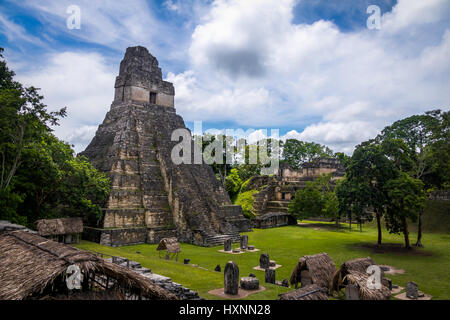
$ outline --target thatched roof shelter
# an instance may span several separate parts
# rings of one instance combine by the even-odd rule
[[[278,300],[328,300],[326,289],[314,284],[313,284],[302,288],[287,292],[288,293],[280,294]]]
[[[358,290],[359,299],[364,300],[385,300],[389,299],[391,295],[391,291],[385,285],[381,285],[381,289],[371,289],[367,286],[367,282],[369,275],[365,273],[359,273],[361,272],[351,270],[343,279],[342,284],[346,285],[351,284],[357,286]]]
[[[175,295],[156,285],[141,275],[129,269],[105,261],[89,252],[46,239],[29,232],[19,230],[0,233],[0,300],[40,299],[65,295],[67,299],[67,287],[65,283],[66,271],[70,265],[78,266],[85,279],[83,283],[83,291],[92,293],[92,288],[103,290],[107,295],[112,292],[123,298],[129,298],[133,295],[145,299],[178,299]],[[100,279],[106,279],[106,287],[98,287]],[[112,284],[111,289],[108,284]]]
[[[165,238],[161,239],[157,248],[158,251],[163,250],[167,250],[168,253],[177,253],[181,252],[180,244],[179,243],[176,237],[172,237],[170,238]]]
[[[293,271],[291,275],[290,280],[291,285],[295,285],[297,288],[298,283],[302,283],[302,286],[305,286],[307,279],[302,279],[302,273],[304,278],[307,275],[311,284],[315,284],[323,288],[329,289],[333,276],[336,270],[336,268],[332,260],[327,253],[321,253],[315,255],[305,256],[299,259],[299,261]]]
[[[50,236],[72,234],[78,234],[83,232],[83,225],[82,218],[60,218],[58,219],[43,219],[35,221],[36,229],[40,236]]]
[[[338,291],[340,286],[342,286],[343,278],[352,271],[362,273],[366,273],[367,268],[372,265],[375,265],[375,262],[369,257],[365,258],[359,258],[347,261],[343,263],[339,269],[335,273],[333,276],[332,285],[330,289],[333,291]]]
[[[381,280],[382,285],[381,289],[370,289],[367,285],[367,280],[370,276],[366,272],[367,268],[372,265],[376,265],[374,261],[369,257],[365,258],[360,258],[344,262],[341,266],[340,269],[335,272],[330,289],[330,292],[337,291],[349,284],[357,285],[360,299],[365,300],[383,300],[387,299],[391,296],[391,292],[387,286],[384,277],[384,273],[381,269]]]

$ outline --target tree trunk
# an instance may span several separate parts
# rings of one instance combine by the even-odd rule
[[[352,220],[352,215],[350,212],[349,221],[349,229],[351,232]]]
[[[415,245],[415,246],[419,247],[423,247],[423,244],[421,243],[422,235],[422,220],[423,210],[420,210],[419,214],[418,229],[417,241]]]
[[[410,243],[409,240],[409,234],[407,222],[406,217],[406,215],[403,215],[402,218],[403,226],[403,230],[405,242],[405,248],[407,249],[411,249]]]
[[[6,189],[9,185],[12,179],[21,163],[20,161],[22,152],[23,144],[25,129],[23,125],[19,125],[19,136],[18,141],[14,144],[18,145],[18,149],[16,152],[15,158],[9,173],[7,176],[6,181],[3,180],[4,168],[4,162],[3,160],[2,174],[2,178],[1,182],[0,189]]]
[[[382,238],[381,221],[381,216],[377,210],[376,212],[377,226],[378,232],[378,236],[377,245],[381,245],[382,243]]]
[[[226,175],[227,177],[226,164],[224,168],[223,181],[223,188],[226,189]]]

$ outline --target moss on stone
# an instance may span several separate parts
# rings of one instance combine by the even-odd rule
[[[258,190],[250,190],[238,194],[238,195],[234,204],[239,205],[241,205],[243,213],[245,217],[251,219],[255,217],[256,216],[253,209],[253,195],[259,192]]]

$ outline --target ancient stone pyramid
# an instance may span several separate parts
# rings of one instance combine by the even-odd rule
[[[186,128],[183,119],[175,113],[173,84],[162,80],[162,73],[156,58],[151,55],[146,48],[138,46],[127,48],[125,56],[120,65],[120,72],[115,84],[115,97],[110,109],[92,141],[83,153],[96,168],[109,174],[112,182],[112,190],[104,210],[103,228],[86,227],[84,235],[88,239],[112,246],[136,243],[157,243],[163,237],[176,236],[180,241],[201,245],[215,245],[223,243],[225,239],[232,238],[237,241],[240,232],[249,230],[251,224],[244,217],[240,206],[233,206],[227,194],[207,164],[185,164],[175,165],[170,158],[172,149],[178,142],[171,142],[171,133],[178,128]]]

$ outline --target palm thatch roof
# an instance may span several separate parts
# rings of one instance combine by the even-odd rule
[[[83,232],[83,225],[82,218],[60,218],[58,219],[43,219],[35,221],[36,228],[40,236],[64,235],[69,234],[77,234]]]
[[[301,281],[301,270],[308,270],[313,284],[319,285],[320,287],[329,289],[331,281],[336,270],[336,268],[332,260],[327,253],[321,253],[315,255],[305,256],[299,259],[299,261],[293,271],[291,275],[290,280],[291,285],[297,286]]]
[[[366,272],[367,268],[372,265],[377,265],[370,257],[366,258],[360,258],[344,262],[341,266],[339,270],[336,271],[333,277],[330,292],[338,291],[343,287],[349,284],[356,285],[358,288],[360,299],[367,300],[383,300],[387,299],[392,295],[386,284],[384,277],[384,273],[381,269],[382,289],[370,289],[367,285],[367,280],[370,276]]]
[[[340,269],[348,271],[351,270],[358,271],[362,273],[365,273],[368,267],[372,265],[375,265],[375,262],[369,257],[365,257],[367,258],[359,258],[347,261],[342,264]]]
[[[60,279],[64,279],[68,266],[73,265],[78,266],[83,274],[108,277],[113,280],[118,288],[126,292],[136,292],[145,299],[178,299],[175,295],[156,285],[146,278],[129,269],[105,261],[89,252],[46,239],[25,231],[20,230],[0,233],[0,284],[0,300],[40,299],[44,292],[51,292],[54,285],[57,286]]]
[[[362,300],[385,300],[389,299],[391,295],[391,291],[385,285],[381,285],[381,289],[372,289],[367,286],[367,282],[369,275],[365,273],[361,273],[357,271],[352,270],[343,278],[343,284],[347,285],[350,284],[358,286],[359,298]]]
[[[180,244],[179,243],[176,237],[173,237],[169,238],[165,238],[161,239],[159,244],[157,248],[158,252],[160,250],[167,250],[168,253],[176,253],[181,252]]]
[[[317,285],[313,284],[302,288],[287,292],[288,293],[280,294],[278,300],[328,300],[328,297],[325,289]]]
[[[359,258],[351,260],[344,262],[341,266],[335,273],[333,276],[332,284],[329,291],[338,291],[342,285],[344,277],[352,271],[362,273],[366,273],[367,268],[372,265],[375,265],[375,262],[369,257],[364,258]]]

